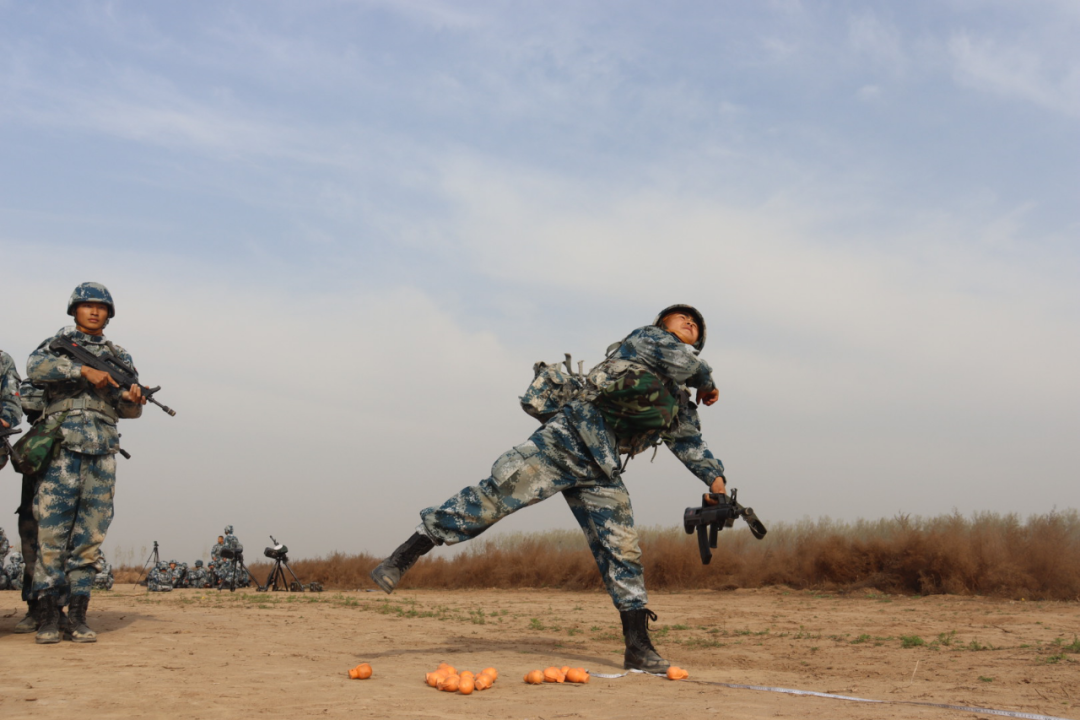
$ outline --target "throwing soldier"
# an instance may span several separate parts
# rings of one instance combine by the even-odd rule
[[[646,607],[647,597],[630,499],[623,481],[620,454],[632,455],[662,442],[714,493],[725,493],[724,468],[708,449],[702,437],[696,406],[686,387],[695,388],[697,402],[712,405],[718,397],[709,365],[698,357],[706,338],[704,319],[695,308],[677,304],[662,311],[653,324],[633,331],[591,373],[580,394],[554,413],[527,441],[502,455],[494,464],[490,477],[437,505],[423,510],[417,531],[371,572],[372,579],[389,594],[407,570],[435,545],[454,544],[477,536],[505,516],[561,492],[585,534],[609,594],[621,616],[625,643],[624,668],[663,673],[670,664],[656,653],[648,634],[648,622],[657,616]]]

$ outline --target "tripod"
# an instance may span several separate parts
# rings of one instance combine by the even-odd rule
[[[304,587],[296,575],[289,566],[287,560],[287,555],[282,555],[275,557],[275,562],[267,578],[266,584],[259,589],[262,591],[271,591],[288,590],[291,592],[304,592]],[[293,582],[288,582],[285,573],[286,569],[293,579]],[[280,579],[281,585],[280,589],[278,584]]]
[[[237,584],[237,575],[241,570],[245,573],[247,577],[252,577],[245,564],[243,558],[243,549],[224,548],[220,551],[221,557],[233,561],[234,563],[228,583],[222,583],[218,588],[219,592],[227,586],[230,592],[234,592]]]
[[[136,585],[141,584],[143,575],[146,571],[147,566],[152,562],[155,568],[160,561],[158,541],[154,540],[153,543],[153,548],[151,553],[147,560],[144,564],[137,580]]]

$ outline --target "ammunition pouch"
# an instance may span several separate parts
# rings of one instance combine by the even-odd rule
[[[46,469],[54,456],[61,440],[61,427],[67,416],[68,412],[62,412],[56,415],[50,416],[33,425],[27,433],[13,446],[19,457],[19,462],[13,462],[13,466],[17,472],[27,476],[39,475]]]

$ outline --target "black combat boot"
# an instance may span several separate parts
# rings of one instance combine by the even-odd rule
[[[36,632],[40,624],[40,616],[41,604],[37,599],[27,600],[28,610],[26,616],[19,621],[12,631],[17,634],[23,634]]]
[[[48,595],[38,599],[39,609],[39,623],[35,640],[39,644],[51,644],[60,642],[59,619],[59,614],[56,595]]]
[[[96,633],[86,625],[86,615],[89,599],[89,595],[78,594],[72,596],[69,604],[68,621],[64,630],[64,638],[77,643],[96,643]]]
[[[648,623],[650,619],[654,621],[658,618],[655,613],[650,610],[644,608],[635,610],[620,612],[626,648],[624,659],[624,668],[639,670],[650,673],[665,673],[671,664],[659,656],[651,642],[648,633]]]
[[[370,575],[376,584],[387,593],[392,593],[401,578],[415,563],[422,556],[427,553],[435,546],[435,542],[426,535],[414,533],[411,537],[373,570]]]

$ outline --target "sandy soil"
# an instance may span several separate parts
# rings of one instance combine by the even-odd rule
[[[947,596],[908,598],[867,593],[843,597],[777,589],[652,595],[651,607],[661,616],[653,637],[662,655],[690,671],[691,679],[679,682],[638,674],[615,679],[594,678],[588,685],[525,685],[521,679],[527,670],[555,665],[583,666],[600,673],[620,673],[622,648],[618,617],[603,594],[548,591],[401,591],[390,597],[370,592],[280,593],[182,591],[154,595],[130,585],[95,594],[89,616],[100,637],[98,644],[37,646],[32,636],[10,633],[23,609],[16,592],[0,592],[0,718],[139,717],[206,718],[290,717],[513,718],[691,718],[703,717],[884,718],[976,718],[990,715],[902,703],[912,701],[965,705],[1080,719],[1080,655],[1074,634],[1080,632],[1080,604],[1017,602]],[[474,671],[493,665],[502,673],[493,689],[467,696],[438,692],[422,682],[441,660]],[[715,683],[763,685],[845,695],[884,701],[882,705],[725,687]],[[374,677],[363,681],[346,679],[347,670],[363,660],[373,664]]]

